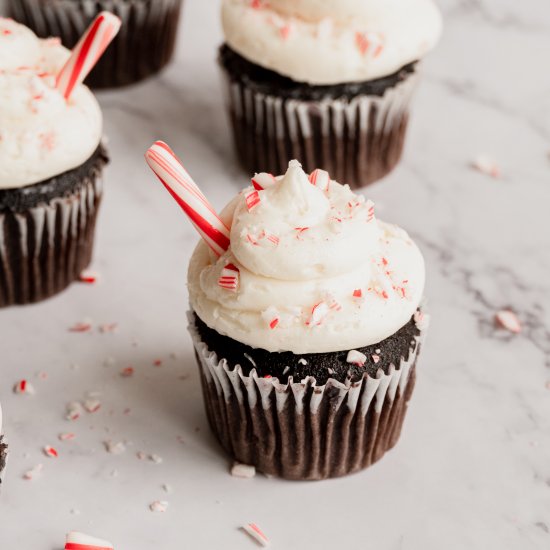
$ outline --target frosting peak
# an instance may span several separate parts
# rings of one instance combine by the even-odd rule
[[[226,41],[230,47],[252,62],[300,82],[323,85],[369,80],[390,75],[409,63],[420,59],[433,48],[440,36],[442,23],[440,12],[433,0],[223,0],[222,20]]]
[[[79,85],[67,101],[55,87],[55,76],[67,60],[69,53],[56,39],[40,40],[29,29],[10,20],[0,18],[0,189],[21,187],[37,183],[77,167],[89,159],[99,145],[102,133],[102,115],[98,104],[92,93],[85,86]]]
[[[271,179],[271,183],[260,190],[248,187],[221,214],[231,227],[229,250],[218,258],[213,257],[204,243],[199,243],[191,260],[188,279],[191,305],[200,318],[213,329],[243,343],[273,351],[292,351],[296,353],[328,352],[353,349],[376,343],[388,337],[408,322],[420,303],[424,286],[424,265],[421,253],[403,230],[375,219],[373,203],[353,193],[349,187],[331,180],[326,172],[316,171],[308,177],[297,161],[292,161],[286,175]]]

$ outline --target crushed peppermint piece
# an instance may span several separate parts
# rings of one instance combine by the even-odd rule
[[[369,222],[373,220],[375,215],[375,209],[374,204],[372,201],[368,200],[365,204],[365,205],[367,209],[367,222]]]
[[[34,388],[27,380],[23,379],[16,383],[13,389],[14,393],[19,394],[34,395],[36,392]]]
[[[162,484],[162,486],[161,486],[164,492],[168,493],[166,494],[171,494],[173,493],[173,489],[171,485],[164,483],[166,484]]]
[[[223,288],[235,292],[238,290],[240,281],[240,271],[238,267],[231,263],[227,263],[221,271],[220,277],[218,281],[218,285]]]
[[[42,474],[43,470],[43,464],[39,464],[29,470],[26,471],[23,475],[23,479],[31,481],[37,478]]]
[[[79,279],[80,282],[88,284],[93,284],[97,282],[99,277],[97,273],[84,270],[86,271],[81,272]]]
[[[269,546],[269,539],[257,525],[253,523],[250,523],[242,526],[242,530],[246,533],[260,545],[260,546],[265,547]]]
[[[366,355],[362,353],[357,350],[350,350],[347,355],[346,361],[349,363],[354,364],[360,367],[364,366],[364,363],[365,365],[367,359]]]
[[[505,329],[512,333],[517,334],[521,332],[522,328],[521,324],[516,314],[510,310],[502,310],[497,312],[495,316],[495,320],[500,327]]]
[[[290,24],[285,24],[287,25],[282,26],[279,30],[280,35],[283,40],[287,40],[289,37],[294,27]]]
[[[66,432],[58,435],[58,439],[61,441],[69,441],[75,439],[76,435],[74,433],[70,432]]]
[[[119,455],[123,454],[126,450],[126,446],[124,442],[114,442],[110,440],[104,442],[105,448],[108,453],[115,455]]]
[[[45,446],[43,449],[44,454],[48,457],[51,458],[58,458],[58,456],[59,456],[57,451],[54,447],[50,446]]]
[[[150,454],[149,457],[148,457],[150,461],[156,464],[162,464],[163,462],[163,458],[156,454]]]
[[[290,367],[289,366],[285,366],[284,370],[283,371],[283,375],[285,375],[290,371]]]
[[[167,501],[157,501],[159,500],[152,502],[149,506],[150,510],[153,512],[159,513],[163,513],[167,511],[169,504]]]
[[[112,543],[88,535],[80,532],[72,531],[66,535],[66,541],[65,550],[114,550]]]
[[[74,401],[75,402],[70,402],[67,406],[66,419],[73,421],[78,420],[82,415],[84,411],[81,403]]]
[[[153,362],[153,366],[158,367],[162,366],[162,360],[160,359],[155,359]]]
[[[86,411],[90,413],[94,413],[98,411],[101,407],[101,402],[98,400],[94,398],[89,398],[84,401],[84,407]]]
[[[104,323],[99,326],[99,332],[103,334],[108,333],[112,333],[117,332],[118,328],[118,323]]]
[[[262,173],[258,173],[253,177],[251,181],[254,188],[259,191],[269,188],[276,184],[276,179],[272,174],[263,172]]]
[[[272,330],[276,328],[280,321],[280,315],[278,309],[273,306],[271,306],[265,310],[261,314],[262,318]]]
[[[69,332],[77,333],[81,333],[90,332],[92,328],[92,324],[85,322],[79,322],[81,323],[77,323],[69,328]]]
[[[328,172],[320,169],[316,169],[310,174],[308,178],[311,184],[319,188],[324,191],[328,190],[330,182],[330,176]]]
[[[246,195],[245,198],[247,208],[249,212],[253,210],[255,208],[260,204],[261,200],[259,193],[256,189]]]
[[[429,325],[429,315],[428,315],[423,312],[419,310],[417,310],[414,315],[413,318],[416,326],[419,330],[423,330],[427,328]]]
[[[306,322],[306,326],[318,326],[322,324],[328,314],[330,309],[327,303],[323,302],[319,302],[319,303],[313,306],[310,317]]]
[[[307,360],[303,359],[305,358],[300,358],[298,361],[299,364],[306,365],[308,364]]]
[[[130,366],[123,368],[120,374],[123,377],[132,377],[135,371],[134,367]]]
[[[483,174],[488,175],[493,178],[499,178],[501,175],[501,171],[499,167],[494,160],[485,154],[480,154],[472,161],[471,166],[476,170]]]
[[[143,451],[138,451],[136,454],[137,458],[140,460],[145,460],[147,457],[146,453],[142,452]]]
[[[235,462],[231,469],[231,475],[238,478],[249,479],[254,478],[256,474],[256,470],[254,466]]]
[[[377,364],[380,360],[380,356],[375,354],[371,355],[371,357],[374,363]]]
[[[353,298],[360,299],[363,297],[363,294],[361,289],[355,289],[353,292]]]

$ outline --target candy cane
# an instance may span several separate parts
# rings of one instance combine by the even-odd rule
[[[229,248],[229,230],[210,204],[174,153],[165,143],[158,141],[147,151],[145,156],[147,163],[189,218],[201,236],[212,250],[219,256]]]
[[[276,178],[272,174],[263,172],[261,173],[257,173],[251,180],[252,184],[257,191],[260,191],[271,187],[277,183]]]
[[[56,87],[63,95],[68,100],[75,87],[83,81],[98,61],[110,43],[118,33],[121,25],[121,21],[117,16],[105,11],[99,14],[86,31],[73,50],[68,60],[59,73],[56,82]]]
[[[70,532],[66,537],[65,550],[114,550],[114,546],[109,542],[78,532]]]
[[[320,169],[315,169],[309,176],[309,180],[311,184],[319,188],[324,191],[328,190],[330,182],[330,177],[328,172]]]

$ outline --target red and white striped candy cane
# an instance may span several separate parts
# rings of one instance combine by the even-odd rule
[[[114,548],[111,543],[79,532],[70,532],[66,537],[65,550],[113,550]]]
[[[99,14],[83,35],[73,50],[70,57],[57,76],[56,87],[63,95],[67,100],[77,85],[83,82],[86,77],[98,61],[110,43],[118,33],[121,25],[121,20],[112,13],[104,11]]]
[[[229,247],[229,229],[223,222],[172,150],[163,141],[158,141],[150,147],[145,156],[147,163],[189,218],[201,236],[212,250],[219,256],[223,254]]]

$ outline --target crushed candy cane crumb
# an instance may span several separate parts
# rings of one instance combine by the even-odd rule
[[[119,455],[123,454],[126,450],[126,446],[124,442],[120,441],[121,442],[114,442],[109,440],[104,442],[104,445],[107,452],[114,455]]]
[[[67,405],[66,418],[68,420],[74,421],[79,419],[83,414],[84,410],[82,406],[79,402],[74,401]]]
[[[351,364],[354,364],[360,367],[364,366],[367,360],[367,356],[357,350],[350,350],[347,355],[346,361]]]
[[[167,501],[158,501],[158,500],[153,502],[149,505],[149,509],[153,512],[158,513],[163,513],[167,511],[169,504]]]
[[[18,394],[35,395],[36,392],[34,388],[27,380],[23,379],[16,383],[13,389],[14,393]]]
[[[472,161],[471,166],[478,171],[493,178],[499,178],[501,175],[501,169],[494,160],[485,154],[480,154]]]
[[[242,530],[246,533],[257,542],[260,546],[264,547],[268,547],[270,543],[269,539],[261,529],[254,523],[250,523],[242,526]]]
[[[34,467],[26,471],[23,475],[23,479],[31,481],[37,478],[42,474],[43,470],[43,464],[39,464]]]
[[[90,413],[94,413],[100,410],[101,406],[101,402],[97,399],[89,398],[84,401],[84,407],[86,411]]]
[[[231,469],[231,475],[238,478],[249,479],[254,478],[256,474],[256,470],[254,466],[244,464],[235,462]]]
[[[505,329],[512,333],[517,334],[521,333],[522,327],[520,322],[516,314],[510,310],[501,310],[495,314],[495,318],[496,322],[500,327]]]
[[[51,458],[58,458],[59,455],[57,451],[54,447],[50,446],[45,446],[43,449],[44,454],[48,457]]]

